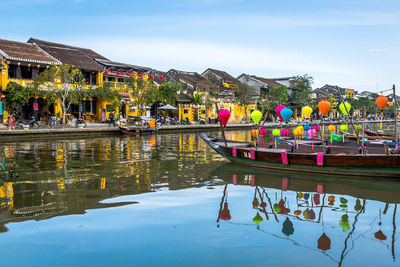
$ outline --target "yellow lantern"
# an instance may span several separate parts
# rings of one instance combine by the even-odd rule
[[[307,119],[309,119],[313,111],[311,107],[307,106],[306,106],[302,108],[302,112],[303,116]]]

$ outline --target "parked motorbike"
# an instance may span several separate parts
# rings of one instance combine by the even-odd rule
[[[82,124],[84,125],[83,128],[86,128],[87,126],[87,124],[85,120],[84,116],[81,116],[81,118],[76,119],[74,125],[75,129],[76,128],[80,127],[78,126]]]
[[[204,119],[200,119],[199,123],[202,125],[205,125],[206,124],[206,120]]]
[[[25,120],[21,120],[21,119],[17,121],[17,127],[22,128],[24,128],[25,125],[29,125],[30,128],[38,128],[39,126],[37,122],[37,120],[35,116],[31,116],[29,119]]]

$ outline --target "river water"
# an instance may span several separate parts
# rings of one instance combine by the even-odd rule
[[[230,164],[206,146],[195,133],[174,133],[155,136],[133,137],[114,136],[97,138],[24,140],[0,144],[2,178],[0,182],[0,253],[3,266],[140,266],[144,265],[205,266],[238,266],[255,264],[265,266],[400,266],[400,205],[400,181],[321,176],[302,173],[282,173]],[[250,133],[229,130],[226,137],[238,140],[250,140]]]

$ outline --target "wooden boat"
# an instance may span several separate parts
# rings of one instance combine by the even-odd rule
[[[133,126],[121,126],[119,127],[122,133],[132,135],[145,135],[150,134],[157,133],[157,129],[155,128],[149,128]]]
[[[249,166],[288,171],[318,173],[322,174],[363,176],[384,177],[400,178],[400,154],[394,154],[372,153],[369,150],[367,154],[362,154],[357,147],[350,147],[345,150],[332,146],[330,153],[322,153],[322,147],[320,152],[317,145],[313,153],[305,149],[299,149],[292,153],[292,146],[283,149],[281,144],[278,148],[268,148],[264,147],[260,148],[251,147],[251,144],[246,142],[228,141],[226,145],[222,139],[213,138],[203,134],[199,134],[205,143],[222,156],[233,162]]]

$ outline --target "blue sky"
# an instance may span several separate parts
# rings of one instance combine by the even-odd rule
[[[363,91],[368,90],[374,91],[388,89],[395,83],[400,88],[400,0],[338,0],[334,1],[316,0],[305,1],[291,0],[150,0],[146,1],[124,0],[117,1],[85,0],[0,0],[0,8],[2,12],[0,38],[26,42],[31,37],[90,48],[113,60],[150,67],[166,71],[171,68],[202,73],[208,67],[225,70],[235,76],[245,72],[269,78],[296,75],[308,74],[314,77],[314,87],[332,84]]]

